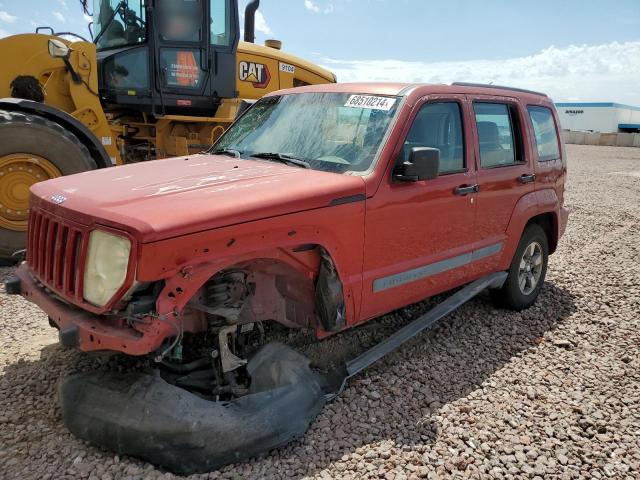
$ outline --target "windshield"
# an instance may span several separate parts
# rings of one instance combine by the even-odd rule
[[[248,158],[256,154],[264,158],[264,153],[277,154],[304,161],[312,169],[341,173],[347,171],[367,171],[372,164],[398,106],[399,98],[335,93],[302,93],[289,95],[267,97],[260,100],[224,134],[211,151],[233,151],[242,158]]]
[[[93,18],[94,23],[95,41],[98,50],[121,47],[145,42],[146,38],[145,11],[144,0],[95,0]]]

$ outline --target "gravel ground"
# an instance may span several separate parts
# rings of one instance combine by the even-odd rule
[[[572,211],[568,230],[550,264],[547,282],[535,307],[519,314],[493,308],[486,298],[478,298],[445,319],[437,329],[420,336],[351,382],[341,397],[326,407],[303,439],[257,459],[194,478],[467,478],[640,478],[640,228],[640,149],[569,145],[570,175],[566,202]],[[48,327],[46,317],[26,301],[0,293],[0,478],[103,478],[175,478],[137,459],[119,457],[76,440],[62,425],[56,399],[56,383],[62,374],[95,366],[94,358],[58,347],[56,332]],[[403,311],[378,320],[380,326],[402,320]],[[367,335],[357,331],[345,333],[336,348],[353,338]],[[412,312],[426,308],[425,304],[411,307]],[[3,278],[11,269],[0,269]]]

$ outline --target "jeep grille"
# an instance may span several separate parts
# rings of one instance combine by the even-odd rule
[[[27,262],[41,283],[53,291],[71,300],[82,301],[82,278],[84,253],[88,238],[88,233],[81,227],[60,219],[48,213],[32,209],[30,213],[28,229]]]

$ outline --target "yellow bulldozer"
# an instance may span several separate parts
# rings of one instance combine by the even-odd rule
[[[268,39],[263,46],[255,44],[255,16],[260,0],[252,0],[245,9],[244,41],[240,41],[240,24],[237,0],[93,0],[92,42],[72,33],[57,33],[47,27],[37,29],[35,34],[14,35],[0,40],[0,57],[4,59],[0,75],[0,263],[17,260],[15,252],[23,248],[27,226],[29,189],[34,183],[55,177],[135,162],[197,153],[209,147],[232,122],[257,99],[274,90],[312,84],[336,82],[335,76],[325,69],[282,51],[280,42]],[[87,0],[81,0],[82,6],[88,14]]]

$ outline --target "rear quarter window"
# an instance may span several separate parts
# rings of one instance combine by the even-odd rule
[[[550,161],[560,158],[560,149],[555,122],[552,112],[549,108],[538,106],[528,106],[527,109],[533,127],[538,156],[539,161]]]

